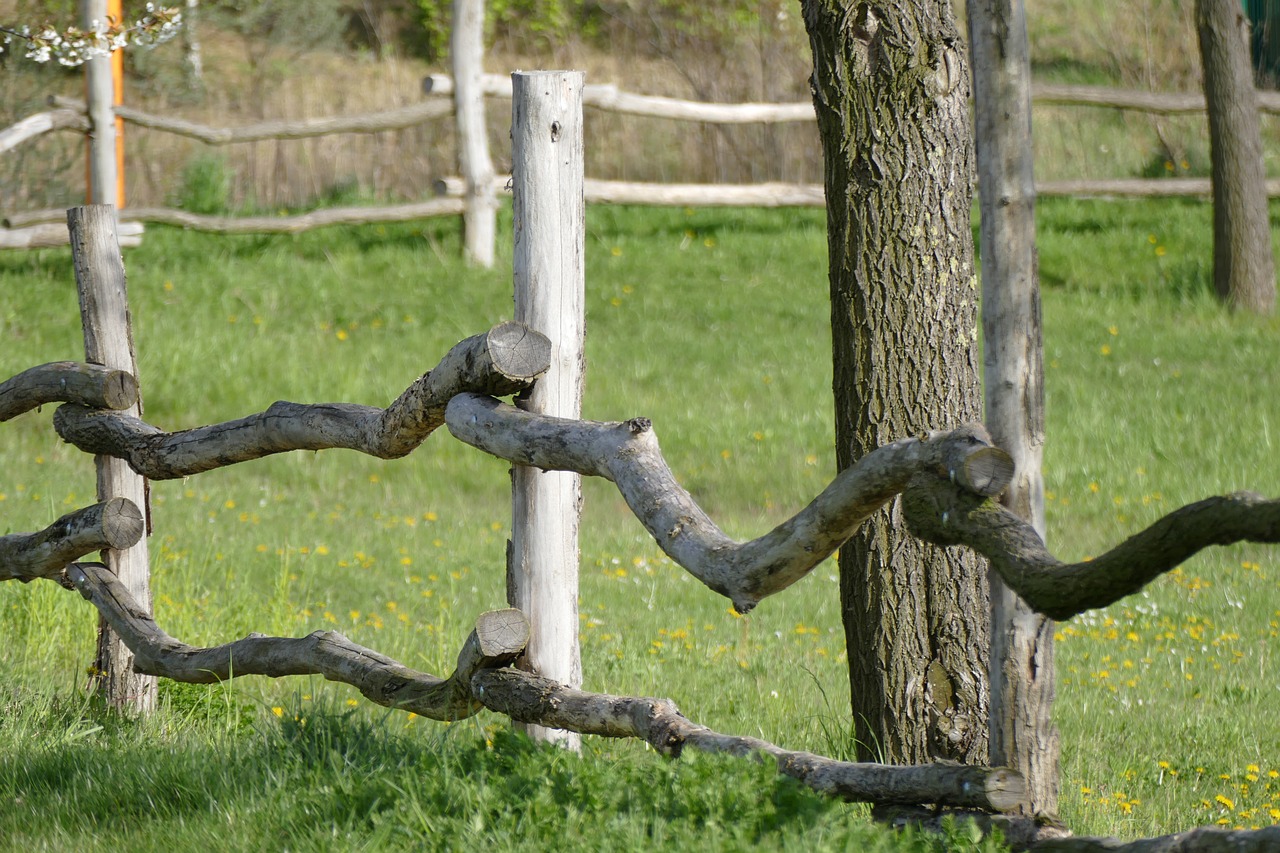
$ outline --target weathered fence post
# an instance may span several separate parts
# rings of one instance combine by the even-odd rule
[[[451,39],[451,58],[454,82],[455,119],[460,170],[466,185],[464,199],[464,248],[467,260],[484,267],[493,267],[495,257],[496,210],[497,204],[494,183],[495,174],[488,149],[482,81],[483,61],[484,0],[454,0]]]
[[[512,139],[513,151],[515,320],[549,337],[553,349],[550,370],[519,403],[528,411],[564,418],[579,418],[585,367],[584,344],[584,262],[585,218],[581,72],[518,72],[513,75]],[[517,466],[513,470],[513,526],[508,565],[509,603],[526,613],[532,629],[525,661],[534,672],[573,687],[582,683],[578,633],[578,525],[581,506],[580,475]],[[577,749],[580,739],[577,735],[529,725],[529,734]]]
[[[1001,500],[1032,525],[1043,539],[1045,531],[1042,464],[1044,417],[1041,312],[1035,244],[1033,158],[1031,143],[1031,82],[1024,0],[969,0],[968,12],[973,74],[981,224],[982,305],[986,425],[996,445],[1010,454],[1015,466],[1014,478]],[[1036,813],[1057,814],[1059,741],[1050,717],[1054,690],[1053,621],[1032,611],[993,570],[989,574],[991,607],[990,704],[990,764],[1010,766],[1026,778],[1029,809]]]
[[[68,223],[88,362],[125,371],[137,377],[125,274],[116,234],[116,212],[111,205],[91,205],[68,210]],[[156,679],[132,672],[133,655],[103,620],[99,627],[98,650],[94,665],[96,685],[110,705],[147,713],[155,707]],[[127,498],[140,508],[150,528],[146,481],[119,458],[97,455],[97,500],[104,501],[117,497]],[[145,536],[128,549],[103,551],[104,562],[137,601],[151,612],[148,550]],[[127,414],[142,417],[141,396]]]

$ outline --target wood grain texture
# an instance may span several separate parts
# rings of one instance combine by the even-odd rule
[[[471,678],[475,694],[486,707],[527,723],[534,722],[599,736],[640,738],[665,755],[677,756],[686,748],[747,758],[767,756],[775,761],[779,771],[820,793],[849,801],[885,803],[938,803],[1002,811],[1017,807],[1025,793],[1020,775],[1007,769],[941,764],[910,766],[842,762],[814,754],[784,749],[759,738],[722,734],[687,719],[671,700],[589,693],[517,670],[484,669]]]
[[[60,579],[67,567],[76,560],[91,553],[108,549],[127,549],[142,538],[145,527],[141,510],[129,500],[117,497],[67,514],[42,531],[0,536],[0,581],[14,579],[26,582],[39,578]]]
[[[71,362],[53,362],[28,369],[0,384],[0,423],[51,402],[73,402],[89,407],[122,410],[133,406],[138,400],[138,383],[131,373],[94,364]]]
[[[544,334],[552,344],[551,364],[545,375],[516,402],[524,410],[538,414],[575,420],[580,414],[585,373],[585,203],[583,193],[584,146],[582,106],[582,72],[518,72],[513,75],[512,127],[514,255],[513,259],[515,319]],[[512,472],[512,533],[507,570],[508,602],[533,618],[529,648],[522,664],[535,672],[574,687],[582,684],[578,616],[579,530],[582,496],[578,473],[516,465]],[[576,749],[577,735],[532,727],[529,734]]]
[[[111,205],[95,204],[66,211],[85,345],[86,361],[138,377],[125,270],[118,245],[116,211]],[[130,651],[104,621],[99,623],[97,656],[94,664],[95,684],[109,705],[146,714],[153,708],[157,697],[155,680],[133,673]],[[123,497],[140,510],[147,532],[151,531],[148,489],[145,479],[120,459],[100,453],[95,461],[97,472],[97,497],[100,502]],[[104,550],[103,560],[145,610],[151,609],[150,570],[146,536],[128,547]],[[141,394],[120,417],[141,417],[142,410]]]
[[[1042,463],[1045,434],[1043,348],[1034,212],[1036,192],[1033,173],[1031,68],[1024,0],[970,0],[966,5],[969,23],[981,232],[981,274],[985,423],[995,444],[1010,454],[1016,471],[1000,501],[1044,535],[1044,489]],[[1058,809],[1059,743],[1051,718],[1055,682],[1052,620],[1033,612],[1006,587],[997,572],[989,572],[991,644],[988,672],[990,689],[989,762],[1017,768],[1027,781],[1029,813],[1055,815]]]

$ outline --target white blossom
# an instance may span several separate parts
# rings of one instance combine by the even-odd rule
[[[3,37],[0,52],[16,38],[26,42],[27,48],[24,57],[37,62],[46,62],[56,58],[59,63],[66,66],[77,66],[91,59],[108,54],[131,44],[138,47],[152,47],[171,39],[181,26],[181,12],[175,7],[159,7],[147,2],[145,15],[128,27],[115,22],[105,25],[95,19],[87,31],[72,26],[60,31],[47,23],[39,28],[35,35],[30,26],[12,27],[0,26],[0,33]]]

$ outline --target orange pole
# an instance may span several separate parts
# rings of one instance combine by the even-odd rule
[[[115,135],[117,175],[116,205],[118,210],[124,208],[126,199],[125,188],[124,120],[118,116],[115,119]],[[123,105],[124,81],[124,50],[117,50],[112,53],[113,106]],[[115,24],[123,23],[122,0],[107,0],[108,18]]]

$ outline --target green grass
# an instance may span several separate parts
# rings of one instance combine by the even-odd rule
[[[355,702],[355,690],[310,679],[240,681],[218,688],[163,684],[163,711],[145,723],[112,719],[79,697],[96,623],[85,602],[51,584],[0,584],[0,847],[78,849],[288,846],[293,849],[474,846],[587,848],[603,834],[623,847],[928,849],[942,843],[898,838],[868,824],[864,807],[828,803],[748,762],[690,756],[668,763],[635,743],[589,740],[582,760],[527,746],[494,714],[446,727]],[[1238,488],[1277,492],[1272,368],[1280,354],[1277,323],[1228,314],[1209,298],[1209,206],[1201,204],[1045,201],[1040,208],[1048,422],[1049,546],[1069,560],[1097,553],[1182,503]],[[584,416],[604,420],[651,416],[673,471],[730,534],[754,537],[805,505],[834,475],[824,223],[820,212],[592,210],[588,217],[588,374]],[[293,636],[329,626],[420,669],[445,673],[477,613],[504,604],[503,547],[509,524],[508,468],[440,432],[406,459],[387,463],[345,451],[284,455],[152,487],[156,529],[151,545],[158,622],[184,641],[209,646],[255,631]],[[462,266],[456,222],[328,230],[295,237],[209,237],[156,227],[126,258],[148,421],[170,430],[240,417],[280,399],[386,404],[457,341],[511,316],[509,246],[492,272]],[[1063,739],[1063,818],[1079,832],[1138,836],[1226,819],[1231,826],[1273,822],[1280,738],[1270,720],[1280,685],[1275,649],[1280,595],[1274,549],[1241,547],[1203,554],[1134,598],[1061,627],[1057,716]],[[718,729],[839,756],[849,755],[848,687],[834,562],[743,619],[658,552],[608,483],[588,481],[582,535],[582,640],[587,689],[673,698],[690,717]],[[82,353],[71,267],[66,251],[0,255],[0,376]],[[47,409],[4,424],[1,532],[33,530],[93,498],[92,465],[53,434]]]

